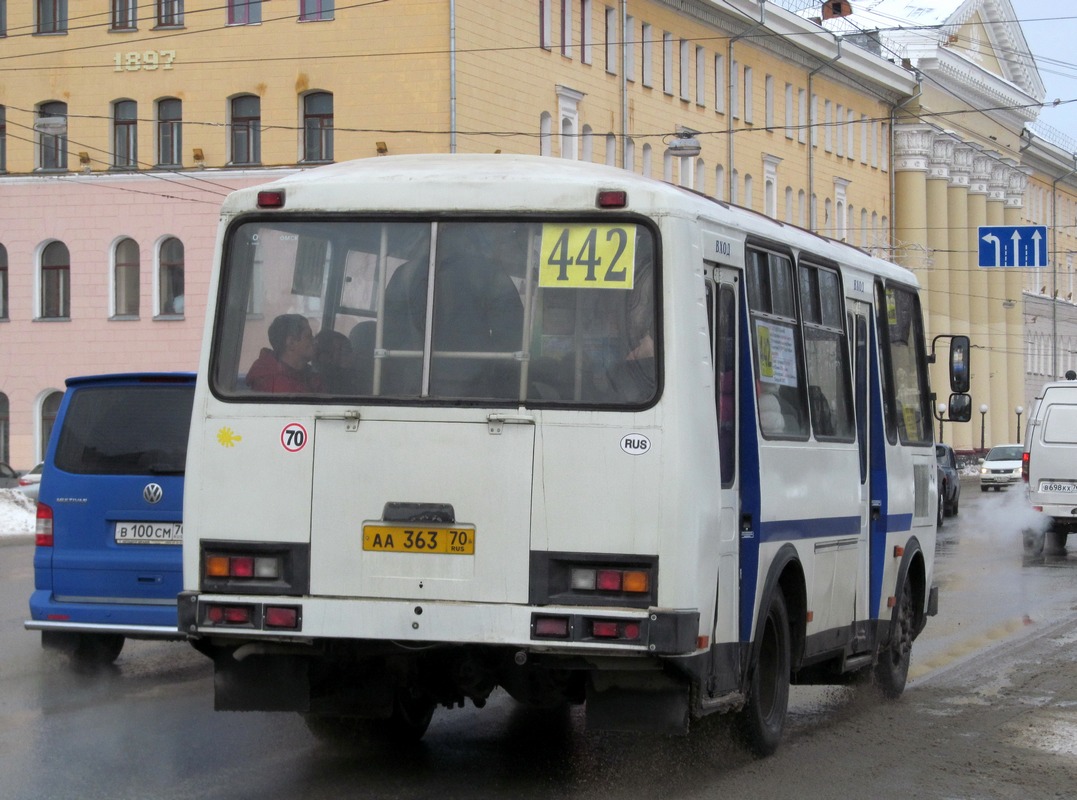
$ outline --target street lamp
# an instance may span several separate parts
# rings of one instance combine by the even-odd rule
[[[981,443],[980,450],[985,451],[985,416],[988,410],[988,405],[982,403],[979,410],[981,414]]]
[[[945,414],[947,410],[947,406],[943,403],[939,403],[937,406],[938,417],[939,421],[939,441],[941,444],[944,440],[944,432],[943,423]]]
[[[1016,406],[1015,411],[1017,418],[1017,442],[1021,443],[1021,416],[1025,409],[1021,406]]]

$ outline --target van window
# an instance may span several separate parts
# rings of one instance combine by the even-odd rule
[[[1077,405],[1069,405],[1053,404],[1048,409],[1044,422],[1044,430],[1043,439],[1045,443],[1060,444],[1077,444]]]
[[[158,474],[180,474],[184,472],[193,396],[193,386],[134,386],[86,387],[73,394],[66,413],[54,459],[57,468],[70,473],[113,475]]]

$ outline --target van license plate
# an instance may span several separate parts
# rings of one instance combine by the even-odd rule
[[[1077,493],[1077,484],[1073,483],[1057,482],[1052,482],[1042,481],[1040,485],[1039,491],[1045,493],[1059,493],[1068,494]]]
[[[366,524],[363,528],[363,551],[434,554],[473,555],[475,551],[475,528],[469,527],[426,525],[422,526]]]
[[[115,523],[114,539],[117,544],[182,544],[183,528],[182,523],[167,523],[155,522],[127,521]]]

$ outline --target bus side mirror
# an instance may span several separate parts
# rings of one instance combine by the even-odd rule
[[[970,341],[968,336],[956,335],[951,338],[950,345],[950,364],[949,368],[950,386],[952,392],[960,394],[968,393],[970,386],[970,372],[969,367]],[[969,411],[971,414],[971,400],[969,400]],[[966,415],[965,422],[970,418]]]
[[[962,393],[956,393],[950,395],[948,410],[948,415],[949,421],[956,422],[967,422],[971,420],[972,406],[972,399],[970,395]]]

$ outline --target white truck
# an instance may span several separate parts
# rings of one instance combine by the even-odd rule
[[[1071,370],[1067,375],[1068,380],[1044,384],[1029,419],[1021,472],[1028,487],[1028,496],[1033,508],[1046,516],[1045,535],[1026,534],[1026,549],[1037,555],[1046,548],[1047,552],[1062,552],[1065,548],[1067,536],[1072,532],[1077,532],[1077,376]]]

